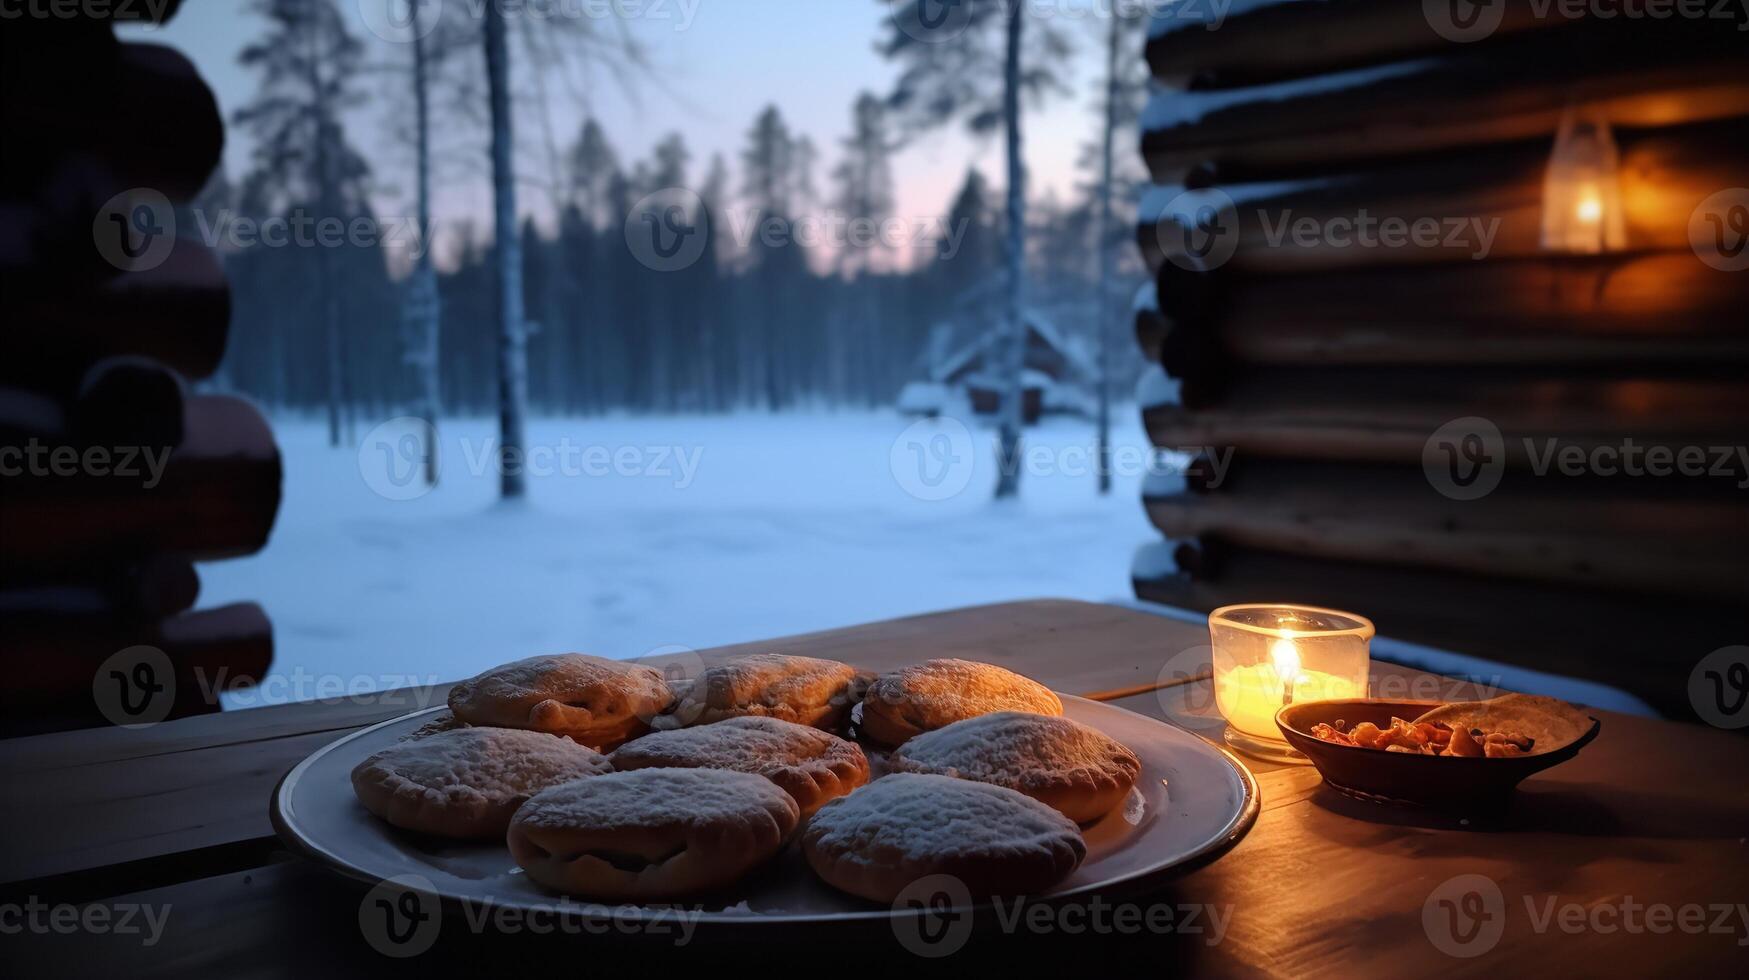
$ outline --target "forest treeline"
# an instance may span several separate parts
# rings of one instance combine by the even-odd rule
[[[990,186],[972,170],[940,225],[956,237],[924,240],[922,262],[908,269],[821,270],[808,249],[755,212],[730,212],[708,183],[700,193],[710,212],[699,226],[709,244],[688,268],[666,272],[645,266],[627,245],[623,220],[607,221],[606,214],[627,215],[646,192],[626,178],[616,182],[611,206],[595,217],[569,207],[553,232],[523,221],[522,244],[532,407],[549,412],[728,410],[741,407],[784,407],[804,402],[890,403],[901,385],[927,369],[932,328],[980,321],[978,286],[1000,272],[1000,218],[992,213]],[[234,302],[232,335],[221,382],[276,407],[317,408],[327,399],[321,292],[317,287],[317,247],[338,250],[342,360],[348,402],[374,412],[414,398],[418,379],[407,363],[403,281],[392,268],[394,250],[411,247],[413,233],[398,218],[381,224],[368,208],[333,223],[380,230],[327,246],[259,241],[224,254]],[[476,225],[455,228],[457,256],[436,274],[441,306],[440,380],[446,411],[484,413],[495,403],[492,242]],[[214,228],[224,221],[293,228],[298,213],[262,213],[221,185],[210,188],[179,227]],[[1074,318],[1073,292],[1092,300],[1092,267],[1079,276],[1041,256],[1040,297],[1057,296],[1071,319],[1058,324],[1085,333],[1095,324]],[[1085,217],[1044,208],[1055,229],[1036,238],[1043,251],[1086,266]],[[734,232],[762,226],[742,252]],[[818,219],[776,218],[781,226]],[[1055,283],[1042,289],[1047,270]]]
[[[543,191],[523,199],[519,244],[529,407],[547,413],[723,411],[825,404],[890,405],[903,383],[926,375],[930,361],[1002,314],[997,284],[1007,280],[1004,191],[969,167],[946,215],[897,215],[889,160],[905,139],[892,99],[864,93],[847,111],[848,128],[826,173],[813,140],[790,129],[776,105],[752,119],[737,160],[695,161],[682,132],[669,135],[645,159],[623,160],[599,123],[589,120],[554,153],[520,152],[517,163]],[[337,395],[345,415],[379,417],[422,398],[421,330],[430,306],[409,271],[414,242],[436,241],[442,253],[430,267],[437,299],[436,375],[444,414],[489,414],[499,403],[499,253],[490,221],[435,221],[423,240],[412,217],[412,205],[378,191],[412,182],[403,161],[368,159],[356,147],[336,106],[355,104],[366,52],[324,0],[271,0],[261,4],[272,30],[243,53],[243,64],[260,69],[261,91],[235,121],[258,141],[251,167],[233,180],[219,175],[177,227],[217,237],[233,292],[231,343],[218,383],[283,410],[324,410]],[[1100,328],[1125,333],[1109,312],[1124,310],[1142,275],[1129,247],[1117,248],[1120,275],[1100,277],[1097,233],[1127,241],[1135,174],[1127,173],[1101,227],[1098,154],[1088,145],[1086,181],[1064,200],[1029,194],[1024,235],[1027,303],[1048,310],[1058,328],[1089,341]],[[481,157],[492,134],[466,113],[446,114],[440,80],[477,73],[472,36],[445,49],[442,29],[430,35],[419,95],[434,101],[438,128],[473,131],[450,142]],[[706,236],[706,248],[682,269],[655,268],[637,245],[651,198],[678,188],[696,203],[680,212],[686,227]],[[316,219],[366,231],[323,246],[224,236],[222,226]],[[905,246],[842,240],[856,221],[904,228]],[[796,225],[838,230],[838,242],[817,243]],[[1133,378],[1132,358],[1123,358],[1119,374]],[[456,102],[478,97],[462,82]]]

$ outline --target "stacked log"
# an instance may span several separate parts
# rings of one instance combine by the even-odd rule
[[[1142,151],[1154,183],[1142,205],[1137,240],[1157,278],[1134,314],[1139,348],[1178,384],[1178,398],[1142,409],[1154,444],[1198,457],[1183,479],[1149,481],[1143,504],[1166,540],[1139,555],[1132,572],[1138,596],[1200,610],[1241,601],[1303,601],[1372,615],[1384,635],[1621,686],[1667,712],[1691,717],[1686,681],[1699,658],[1749,636],[1749,352],[1749,271],[1731,272],[1690,238],[1707,200],[1749,183],[1740,148],[1749,144],[1749,54],[1742,11],[1703,17],[1610,17],[1518,0],[1486,6],[1498,19],[1490,31],[1460,38],[1425,5],[1387,0],[1250,0],[1205,23],[1177,4],[1157,14],[1145,53],[1159,86],[1143,118]],[[1593,255],[1549,251],[1542,240],[1545,175],[1560,119],[1576,109],[1609,121],[1618,153],[1623,243]],[[1437,227],[1434,237],[1357,240],[1366,224]]]
[[[272,628],[264,612],[252,602],[196,610],[201,585],[193,562],[248,554],[264,546],[280,501],[282,464],[272,434],[256,408],[238,398],[190,393],[194,383],[213,375],[223,357],[230,313],[230,293],[218,257],[186,231],[179,238],[163,226],[170,207],[193,199],[218,164],[224,131],[214,96],[186,58],[161,45],[121,43],[103,12],[14,20],[0,38],[0,130],[15,134],[0,163],[0,311],[0,472],[0,644],[11,680],[0,698],[8,734],[120,722],[101,694],[113,669],[123,683],[140,679],[168,697],[145,720],[218,710],[218,692],[258,680],[272,661]],[[171,676],[140,677],[115,659],[148,647]],[[171,16],[178,4],[116,5],[112,16]]]

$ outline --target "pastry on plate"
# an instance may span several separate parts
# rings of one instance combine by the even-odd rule
[[[803,835],[803,850],[810,867],[833,888],[877,902],[892,904],[909,886],[929,876],[948,875],[958,880],[973,897],[1016,897],[1044,893],[1072,872],[1087,853],[1079,828],[1062,814],[1025,795],[1000,786],[928,774],[898,773],[881,778],[845,797],[826,804],[813,817]]]
[[[533,797],[514,815],[506,838],[512,857],[535,882],[555,891],[602,901],[664,901],[704,894],[731,884],[776,855],[799,822],[799,809],[790,795],[762,776],[722,769],[651,769],[614,773],[559,785]]]
[[[746,716],[769,717],[824,729],[843,729],[850,711],[867,686],[867,677],[847,664],[814,658],[773,654],[756,654],[707,668],[699,677],[676,687],[677,700],[671,711],[656,720],[656,728],[669,728],[714,723],[730,718]]]
[[[1069,718],[1017,712],[1000,712],[963,720],[908,740],[888,757],[887,766],[893,772],[931,773],[1008,787],[1048,805],[1077,823],[1090,823],[1110,811],[1128,795],[1140,771],[1140,761],[1130,749],[1097,730]]]
[[[993,665],[956,659],[938,659],[911,666],[877,678],[863,700],[860,732],[885,745],[896,746],[921,733],[943,727],[965,719],[1000,711],[1018,711],[1061,716],[1062,704],[1054,693],[1031,679]]]
[[[447,703],[457,719],[465,724],[527,729],[564,735],[590,747],[609,748],[649,730],[649,721],[672,703],[672,696],[662,674],[654,668],[575,653],[533,657],[496,667],[452,687]]]
[[[488,727],[469,727],[436,732],[420,738],[399,742],[372,755],[354,768],[350,777],[357,797],[371,812],[399,828],[446,837],[466,839],[502,838],[515,810],[530,797],[551,786],[612,771],[606,756],[573,741],[547,733]]]
[[[845,795],[868,781],[870,769],[861,747],[822,730],[769,717],[742,716],[707,725],[652,733],[621,746],[610,757],[615,769],[623,771],[657,768],[704,768],[733,770],[763,776],[791,795],[805,818],[829,800]]]

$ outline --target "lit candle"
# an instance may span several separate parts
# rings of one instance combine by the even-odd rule
[[[1281,681],[1284,691],[1282,701],[1283,705],[1291,704],[1293,700],[1295,684],[1301,669],[1300,657],[1290,635],[1276,641],[1271,648],[1272,665]]]
[[[1370,659],[1368,649],[1374,627],[1364,618],[1331,610],[1292,606],[1235,606],[1216,610],[1209,619],[1214,649],[1214,683],[1217,707],[1228,723],[1227,742],[1249,753],[1276,760],[1297,757],[1287,745],[1273,719],[1282,706],[1296,702],[1365,696]]]

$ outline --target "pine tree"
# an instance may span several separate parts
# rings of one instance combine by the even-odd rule
[[[339,218],[364,212],[364,182],[369,167],[346,141],[339,113],[356,98],[351,85],[360,67],[362,48],[331,0],[258,0],[254,7],[270,24],[264,38],[243,48],[238,62],[261,73],[258,98],[235,114],[235,121],[256,137],[255,166],[265,180],[273,182],[290,206],[310,208],[317,220]],[[317,245],[317,283],[326,348],[325,368],[330,446],[340,446],[347,395],[341,324],[339,273],[333,248]]]
[[[756,324],[749,331],[760,349],[760,381],[766,406],[775,410],[786,406],[798,383],[791,371],[794,351],[794,295],[792,287],[797,265],[793,241],[771,245],[762,233],[768,227],[786,234],[794,214],[792,208],[796,187],[794,139],[776,106],[768,107],[757,117],[743,152],[743,196],[750,210],[747,227],[754,233],[748,243],[747,259],[757,285],[759,310],[743,310],[742,324]]]

